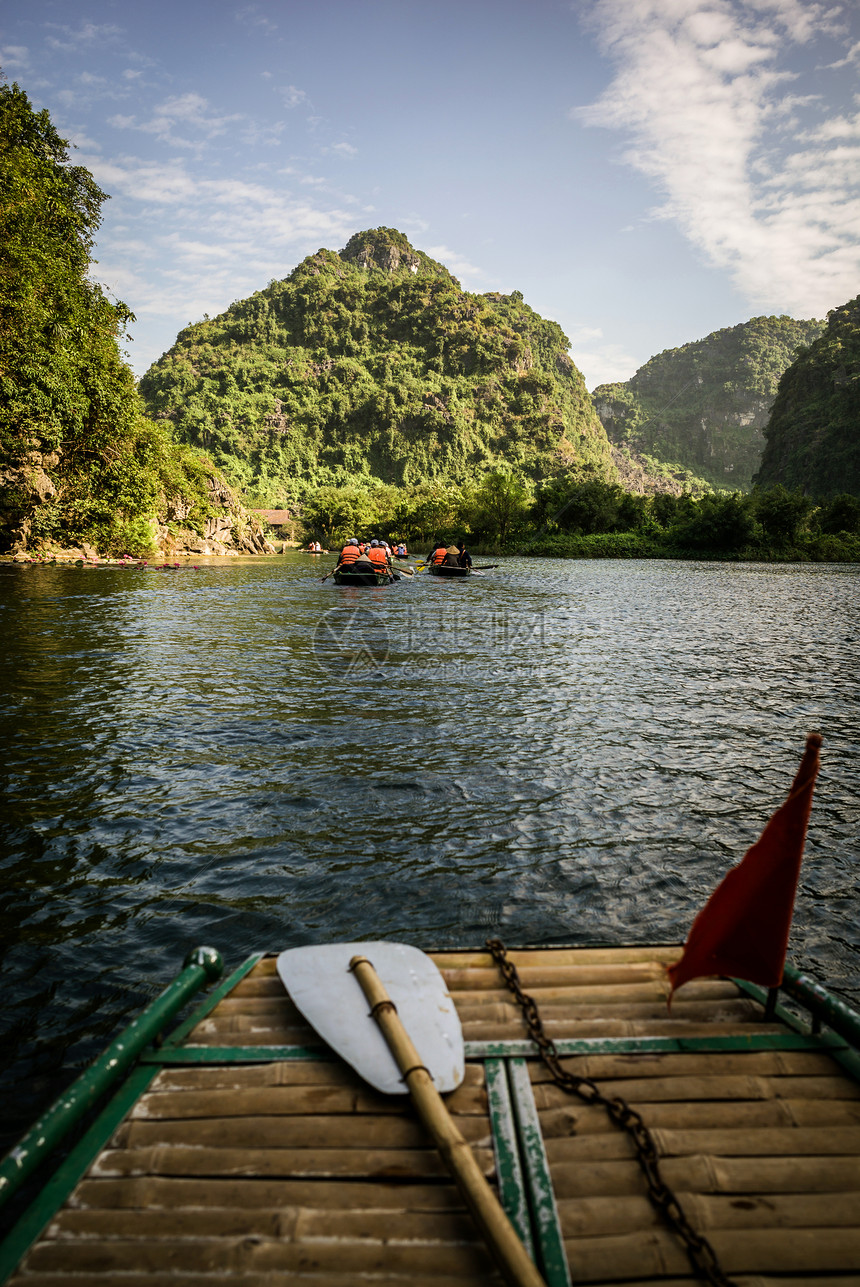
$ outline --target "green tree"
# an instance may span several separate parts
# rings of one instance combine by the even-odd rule
[[[753,513],[769,542],[775,546],[794,544],[804,529],[813,507],[813,502],[798,490],[790,491],[780,484],[768,489],[756,488],[752,494]]]
[[[347,540],[351,537],[370,535],[369,530],[376,523],[378,510],[372,494],[357,487],[325,487],[319,489],[305,500],[302,511],[302,521],[307,535],[328,545]]]
[[[687,548],[705,551],[736,552],[751,544],[760,536],[760,529],[756,522],[750,497],[737,493],[705,496],[696,502],[694,511],[688,519],[671,529],[671,537],[674,544],[682,549]]]
[[[820,531],[826,534],[852,533],[860,533],[860,497],[842,492],[818,510],[816,517],[817,525]]]
[[[161,494],[196,496],[200,521],[206,516],[206,483],[212,465],[171,441],[163,428],[146,421],[131,372],[118,349],[132,315],[122,302],[112,302],[89,275],[94,240],[106,196],[86,169],[69,163],[68,144],[57,133],[46,110],[36,112],[18,84],[0,84],[0,316],[0,548],[50,541],[66,544],[88,539],[105,553],[144,553],[151,549]]]
[[[476,491],[470,525],[474,534],[496,538],[502,542],[523,526],[530,508],[531,499],[527,489],[521,480],[500,470],[495,470],[486,475]]]

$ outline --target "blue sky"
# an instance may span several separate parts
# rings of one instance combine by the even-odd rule
[[[136,6],[105,0],[5,0],[0,28],[0,65],[52,119],[111,198],[105,205],[94,274],[136,313],[129,358],[138,376],[172,344],[178,330],[283,276],[320,246],[338,250],[359,229],[389,225],[450,268],[469,291],[520,290],[531,307],[560,323],[589,386],[629,376],[654,354],[765,312],[819,318],[860,291],[860,6],[807,0],[340,0],[153,0]]]

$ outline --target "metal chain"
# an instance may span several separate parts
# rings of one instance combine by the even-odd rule
[[[641,1115],[619,1096],[606,1097],[592,1079],[571,1074],[562,1067],[556,1045],[546,1032],[535,1000],[524,992],[515,965],[508,960],[505,947],[499,939],[487,939],[486,945],[501,971],[507,985],[521,1007],[531,1039],[537,1047],[541,1058],[557,1085],[570,1094],[575,1094],[587,1104],[603,1106],[611,1120],[632,1138],[640,1166],[645,1175],[650,1201],[683,1243],[695,1273],[714,1287],[737,1287],[721,1269],[717,1256],[709,1241],[694,1230],[675,1195],[662,1178],[656,1142]]]

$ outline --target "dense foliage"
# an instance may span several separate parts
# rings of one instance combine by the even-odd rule
[[[194,452],[173,445],[163,428],[146,422],[131,372],[118,349],[131,315],[122,303],[110,301],[89,275],[93,243],[105,197],[86,168],[69,164],[68,145],[55,131],[47,111],[36,112],[18,85],[0,85],[0,136],[4,159],[0,175],[0,548],[18,548],[50,542],[62,545],[86,540],[105,552],[142,553],[152,548],[158,504],[164,496],[181,493],[196,500],[202,515],[207,505],[206,468]]]
[[[700,497],[664,495],[649,497],[632,496],[606,484],[591,483],[575,487],[561,510],[523,547],[526,553],[568,557],[680,557],[792,561],[858,561],[860,557],[860,502],[848,494],[817,506],[799,490],[789,491],[780,485],[770,488],[757,487],[751,492],[714,493]],[[533,516],[539,519],[542,505],[558,503],[558,494],[539,499]]]
[[[578,480],[560,475],[536,485],[501,470],[488,473],[478,488],[434,483],[403,489],[380,484],[374,488],[334,487],[320,488],[304,503],[304,535],[334,549],[351,535],[405,539],[413,549],[423,554],[437,536],[449,542],[463,535],[476,549],[566,557],[676,557],[794,561],[857,561],[860,557],[860,499],[844,494],[818,506],[798,490],[756,487],[752,492],[638,495],[598,479]]]
[[[523,302],[521,294],[467,294],[444,267],[411,247],[403,233],[382,228],[356,234],[340,253],[322,249],[305,260],[286,278],[231,306],[222,316],[190,325],[141,381],[140,389],[151,415],[171,421],[180,439],[203,447],[256,504],[282,505],[322,487],[471,485],[498,466],[533,479],[565,466],[585,477],[614,478],[609,446],[581,376],[567,355],[568,341],[556,323],[541,318]]]
[[[764,484],[782,483],[789,487],[799,487],[812,496],[830,497],[846,492],[860,497],[860,296],[830,313],[824,333],[801,352],[781,379],[765,434],[766,444],[757,480]]]
[[[598,414],[613,443],[670,464],[685,467],[717,487],[748,488],[759,464],[764,442],[763,432],[779,381],[800,346],[808,345],[822,332],[823,322],[799,321],[783,316],[753,318],[747,323],[717,331],[706,338],[660,354],[651,359],[626,383],[599,386],[593,395]]]

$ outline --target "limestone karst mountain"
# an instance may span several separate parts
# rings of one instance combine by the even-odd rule
[[[765,487],[777,484],[800,489],[813,497],[831,497],[846,493],[860,495],[860,296],[829,313],[826,329],[797,358],[782,377],[765,432],[766,445],[756,481]]]
[[[628,382],[600,386],[592,392],[596,409],[612,443],[665,464],[679,465],[718,488],[749,489],[761,460],[766,426],[779,381],[800,348],[820,336],[824,323],[815,320],[799,321],[783,317],[755,317],[748,322],[712,333],[703,339],[661,353],[649,360]]]
[[[518,293],[466,293],[445,267],[413,248],[400,231],[381,228],[356,234],[339,253],[324,248],[307,258],[287,277],[230,306],[222,315],[185,327],[170,350],[144,375],[139,387],[151,416],[170,421],[179,440],[205,448],[219,467],[259,503],[279,503],[314,486],[377,480],[398,485],[434,479],[466,484],[499,464],[534,479],[562,469],[587,477],[616,479],[609,444],[560,326],[537,315]]]

